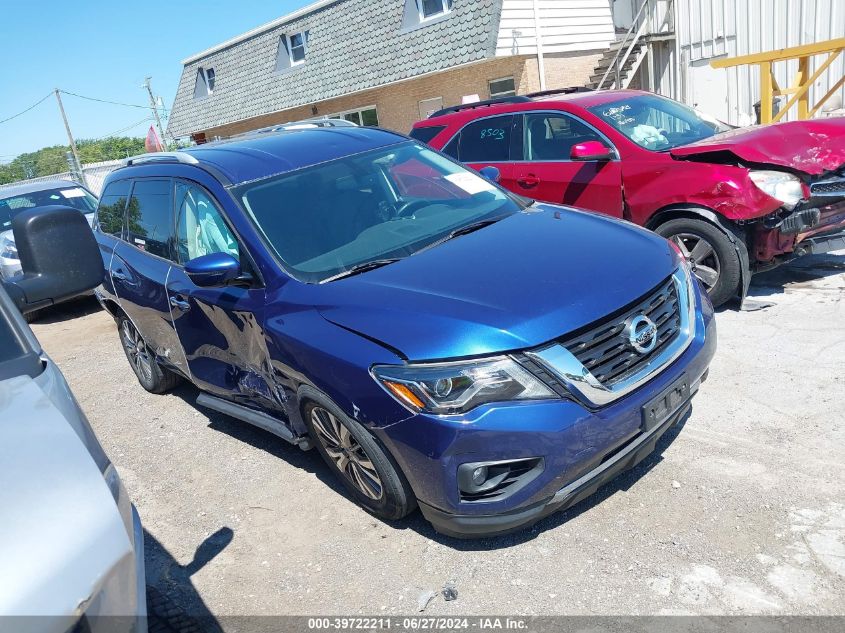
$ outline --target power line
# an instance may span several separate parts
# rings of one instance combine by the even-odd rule
[[[127,107],[147,109],[149,107],[144,105],[130,104],[120,102],[116,102],[82,95],[64,90],[59,90],[64,94],[91,101]]]
[[[127,131],[145,122],[154,120],[151,116],[147,116],[139,121],[121,129],[102,136],[93,140],[102,140],[119,134]]]
[[[0,120],[0,124],[10,121],[20,116],[33,109],[42,103],[54,94],[51,92],[45,96],[37,102],[24,110],[12,116],[5,119]]]

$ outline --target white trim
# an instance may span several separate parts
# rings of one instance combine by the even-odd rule
[[[182,60],[181,64],[184,66],[188,64],[199,60],[209,55],[251,38],[295,19],[313,12],[325,6],[337,1],[338,0],[318,0],[318,1],[304,7],[232,38],[221,43]]]
[[[290,67],[298,66],[305,63],[307,57],[308,49],[306,34],[305,30],[296,32],[286,33],[283,36],[287,39],[289,60]],[[298,60],[294,60],[294,51],[293,53],[294,45],[292,39],[295,35],[300,35],[302,43],[301,46],[303,53],[302,59]]]
[[[442,10],[429,16],[424,15],[423,0],[411,0],[416,3],[418,11],[418,23],[423,24],[436,19],[443,17],[451,12],[451,8],[449,5],[449,0],[440,0]]]

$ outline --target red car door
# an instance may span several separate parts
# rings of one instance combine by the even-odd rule
[[[508,186],[516,193],[545,202],[576,206],[617,217],[623,217],[622,172],[620,160],[571,160],[571,151],[573,146],[589,141],[598,141],[607,147],[610,142],[590,126],[571,115],[560,112],[533,112],[524,114],[522,152],[522,160],[514,164],[513,180],[516,186]]]
[[[516,191],[514,179],[514,166],[511,160],[511,147],[514,136],[514,121],[519,117],[511,114],[506,114],[477,120],[467,125],[461,130],[457,139],[457,148],[458,160],[470,167],[477,170],[487,166],[496,167],[500,173],[499,184],[510,190]]]

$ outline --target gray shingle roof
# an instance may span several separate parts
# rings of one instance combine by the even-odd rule
[[[169,122],[169,130],[177,137],[248,118],[347,94],[494,56],[502,0],[455,0],[448,17],[414,29],[403,29],[404,0],[340,0],[201,57],[191,59],[185,64]],[[281,34],[309,30],[308,52],[305,64],[280,72],[274,71]],[[212,95],[195,101],[193,96],[198,67],[215,68],[215,87]]]

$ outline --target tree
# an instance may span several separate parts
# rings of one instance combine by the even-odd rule
[[[0,166],[0,184],[5,184],[21,180],[67,172],[68,166],[66,155],[70,148],[64,144],[43,148],[35,152],[21,154],[9,163]],[[103,139],[81,139],[76,142],[81,162],[84,164],[125,158],[145,152],[144,138],[126,137],[111,137]]]

